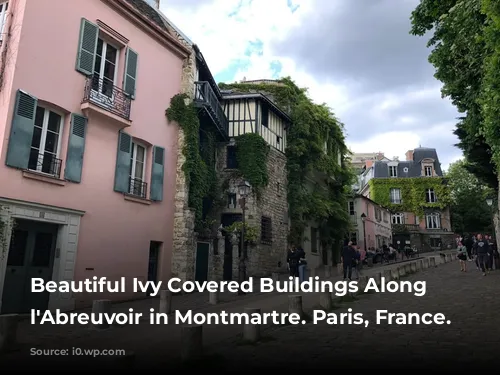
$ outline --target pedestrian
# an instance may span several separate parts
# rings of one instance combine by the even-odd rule
[[[348,278],[350,282],[352,278],[352,268],[353,260],[355,260],[356,256],[356,252],[353,246],[353,245],[352,241],[349,241],[347,245],[343,248],[341,256],[342,260],[343,268],[343,276],[344,281]]]
[[[489,272],[493,270],[494,256],[494,247],[493,245],[492,238],[490,235],[486,235],[488,236],[485,236],[488,243],[488,256],[486,266],[487,271]]]
[[[483,274],[483,276],[486,276],[486,264],[488,260],[489,252],[489,245],[487,240],[485,240],[481,234],[478,234],[477,237],[475,249],[476,257],[476,264]]]
[[[472,255],[472,250],[474,242],[474,241],[471,235],[467,235],[466,239],[465,240],[465,244],[464,244],[466,248],[468,260],[471,261],[473,260]]]
[[[293,277],[297,277],[299,276],[298,271],[298,261],[299,263],[298,254],[294,245],[290,245],[289,250],[287,256],[287,260],[289,272],[289,275]]]
[[[305,281],[306,275],[306,269],[307,263],[304,249],[300,246],[297,250],[297,256],[299,261],[298,266],[298,270],[299,280],[301,283]]]
[[[465,246],[459,241],[457,245],[457,258],[459,259],[461,270],[462,272],[466,272],[467,252],[467,250]]]
[[[391,245],[389,245],[389,259],[391,259],[393,258],[396,263],[397,260],[397,250]]]

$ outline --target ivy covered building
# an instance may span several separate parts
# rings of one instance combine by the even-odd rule
[[[407,152],[405,161],[400,161],[396,159],[388,161],[377,161],[368,164],[360,178],[360,193],[378,203],[390,209],[393,232],[393,245],[398,246],[411,245],[423,250],[437,249],[442,248],[453,242],[450,219],[450,194],[440,164],[436,150],[432,148],[425,148],[421,147]]]

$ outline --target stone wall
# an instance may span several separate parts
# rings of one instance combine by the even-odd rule
[[[248,276],[263,276],[278,271],[278,262],[281,262],[281,270],[286,269],[286,256],[287,246],[288,224],[287,183],[286,158],[284,154],[271,147],[268,160],[269,184],[262,192],[260,200],[251,194],[247,199],[245,220],[248,224],[257,229],[258,237],[257,243],[248,247],[248,253],[247,272]],[[225,145],[221,145],[218,152],[217,167],[222,181],[229,180],[229,188],[222,193],[227,196],[228,193],[238,193],[238,186],[243,180],[234,177],[235,171],[226,170],[226,153],[227,149]],[[262,216],[270,217],[272,225],[272,244],[261,243],[261,220]],[[221,214],[228,213],[242,213],[241,208],[228,208],[226,204],[222,209]],[[233,274],[233,279],[237,276]]]

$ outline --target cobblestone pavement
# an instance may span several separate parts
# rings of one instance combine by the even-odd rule
[[[111,329],[102,331],[95,331],[83,326],[50,326],[30,325],[28,321],[22,323],[18,337],[20,343],[19,350],[0,357],[0,362],[11,360],[18,362],[22,361],[31,348],[68,348],[72,347],[96,349],[123,349],[134,353],[137,368],[147,366],[160,358],[164,360],[166,366],[176,361],[179,355],[180,333],[180,326],[171,322],[167,325],[151,325],[143,321],[140,325],[116,326]],[[196,310],[203,313],[225,311],[229,313],[234,312],[243,312],[244,307],[259,307],[264,312],[288,312],[288,296],[284,294],[267,294],[254,294],[216,306],[211,306],[206,303],[207,295],[197,294],[198,304]],[[204,325],[204,344],[208,347],[218,347],[225,344],[229,348],[233,346],[238,348],[237,353],[243,353],[249,348],[238,345],[242,340],[235,339],[242,331],[242,327],[235,325],[224,326],[218,325]],[[312,293],[303,294],[304,307],[309,310],[318,305],[319,295]],[[385,269],[400,266],[396,263],[366,270],[365,275],[370,276]],[[118,363],[124,363],[129,366],[123,358],[107,358],[101,357],[98,362],[105,362],[113,367]],[[310,324],[303,327],[293,327],[273,332],[272,335],[284,333],[288,335],[288,329],[297,330],[301,333],[301,328],[308,332],[310,328]],[[175,304],[174,298],[174,308],[183,311],[189,309],[188,305]],[[87,364],[97,364],[97,359],[80,358]],[[157,307],[158,301],[149,302],[149,307]],[[322,344],[328,347],[332,344],[331,339]],[[223,360],[217,360],[216,365],[226,364]],[[386,295],[377,295],[376,298],[388,297]],[[120,312],[123,310],[114,308],[113,312]],[[426,272],[436,272],[440,267]],[[360,331],[357,335],[361,334],[361,328],[351,327]],[[389,301],[394,300],[394,295],[390,295]],[[286,346],[280,338],[281,347]],[[300,334],[292,331],[291,336]],[[147,301],[137,301],[138,305]],[[64,359],[74,361],[74,357]],[[273,343],[269,342],[270,347],[273,348]],[[259,345],[255,350],[261,349]],[[194,302],[195,297],[191,297]],[[360,301],[355,304],[364,302]]]
[[[404,279],[412,281],[423,280],[427,281],[427,294],[422,297],[416,297],[409,293],[379,293],[362,296],[359,300],[333,311],[337,314],[345,312],[348,307],[352,308],[354,313],[360,312],[371,322],[368,327],[352,325],[335,326],[322,323],[273,328],[264,332],[265,341],[255,346],[236,345],[232,342],[219,347],[211,353],[218,356],[214,365],[230,368],[249,368],[267,365],[284,368],[309,368],[322,367],[333,368],[334,363],[353,369],[370,367],[372,369],[398,367],[430,369],[442,368],[463,369],[469,366],[475,369],[498,367],[500,294],[500,271],[494,271],[485,277],[468,263],[469,269],[467,273],[460,272],[457,261],[412,275]],[[382,309],[392,312],[442,313],[451,321],[450,325],[375,325],[375,311]]]

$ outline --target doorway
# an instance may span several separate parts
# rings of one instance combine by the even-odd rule
[[[231,240],[231,235],[226,233],[225,240],[224,265],[223,266],[223,280],[232,280],[232,270],[233,254]],[[230,226],[234,223],[242,220],[242,214],[223,214],[221,217],[221,222],[224,227]],[[241,246],[239,243],[239,253],[241,250]]]
[[[14,313],[29,313],[31,309],[47,310],[49,302],[49,292],[35,293],[31,292],[31,278],[41,278],[46,282],[52,280],[53,265],[55,257],[57,236],[59,225],[26,220],[16,220],[16,225],[12,232],[3,289],[1,314]]]
[[[154,241],[150,241],[149,255],[148,268],[148,277],[147,281],[151,281],[155,283],[158,281],[159,256],[162,243]],[[147,292],[148,297],[153,292],[153,288],[149,284]]]
[[[203,282],[208,280],[209,253],[210,244],[207,242],[198,242],[197,245],[196,261],[195,266],[195,281]]]

